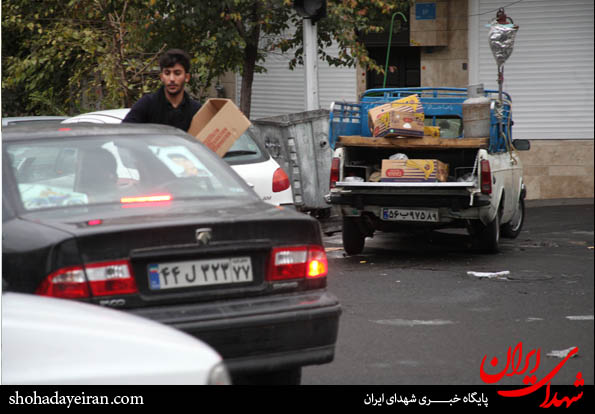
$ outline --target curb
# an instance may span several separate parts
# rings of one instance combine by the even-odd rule
[[[594,205],[594,198],[569,198],[567,199],[541,199],[525,200],[526,206],[528,208],[540,207],[563,206],[588,205]]]

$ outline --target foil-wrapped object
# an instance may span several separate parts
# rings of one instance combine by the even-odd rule
[[[499,67],[503,66],[506,61],[510,56],[513,50],[515,38],[519,27],[513,24],[501,24],[495,22],[491,24],[489,32],[489,43],[493,54]]]

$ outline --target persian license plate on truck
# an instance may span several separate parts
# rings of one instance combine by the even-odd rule
[[[251,282],[253,278],[252,266],[250,257],[236,257],[232,258],[223,258],[193,261],[174,262],[154,264],[149,264],[148,269],[149,285],[152,290],[159,290],[175,288],[193,287]]]
[[[439,217],[438,210],[418,209],[385,208],[383,208],[381,218],[386,221],[408,221],[431,222],[439,222]]]

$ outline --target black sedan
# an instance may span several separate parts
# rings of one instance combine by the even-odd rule
[[[182,131],[159,125],[46,125],[40,126],[18,126],[2,129],[3,224],[3,284],[5,290],[72,299],[125,310],[185,331],[208,343],[223,356],[235,382],[299,383],[302,366],[327,363],[333,359],[340,312],[338,300],[326,290],[328,265],[318,222],[308,216],[264,203],[223,160]]]

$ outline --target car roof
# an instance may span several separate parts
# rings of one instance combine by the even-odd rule
[[[18,141],[25,139],[29,140],[55,138],[76,137],[82,138],[82,137],[129,135],[165,134],[170,135],[175,135],[187,138],[191,136],[177,128],[169,126],[157,124],[136,124],[132,123],[116,124],[107,124],[75,123],[66,125],[53,123],[40,122],[33,125],[16,125],[7,127],[2,130],[2,142]]]
[[[74,116],[61,122],[65,124],[84,122],[95,123],[120,123],[125,118],[127,114],[130,110],[130,108],[121,108],[119,109],[105,110],[87,113],[82,114]]]
[[[5,127],[11,125],[15,125],[21,123],[33,123],[50,121],[55,122],[59,122],[69,118],[66,116],[21,116],[19,117],[6,117],[2,118],[2,126]]]

